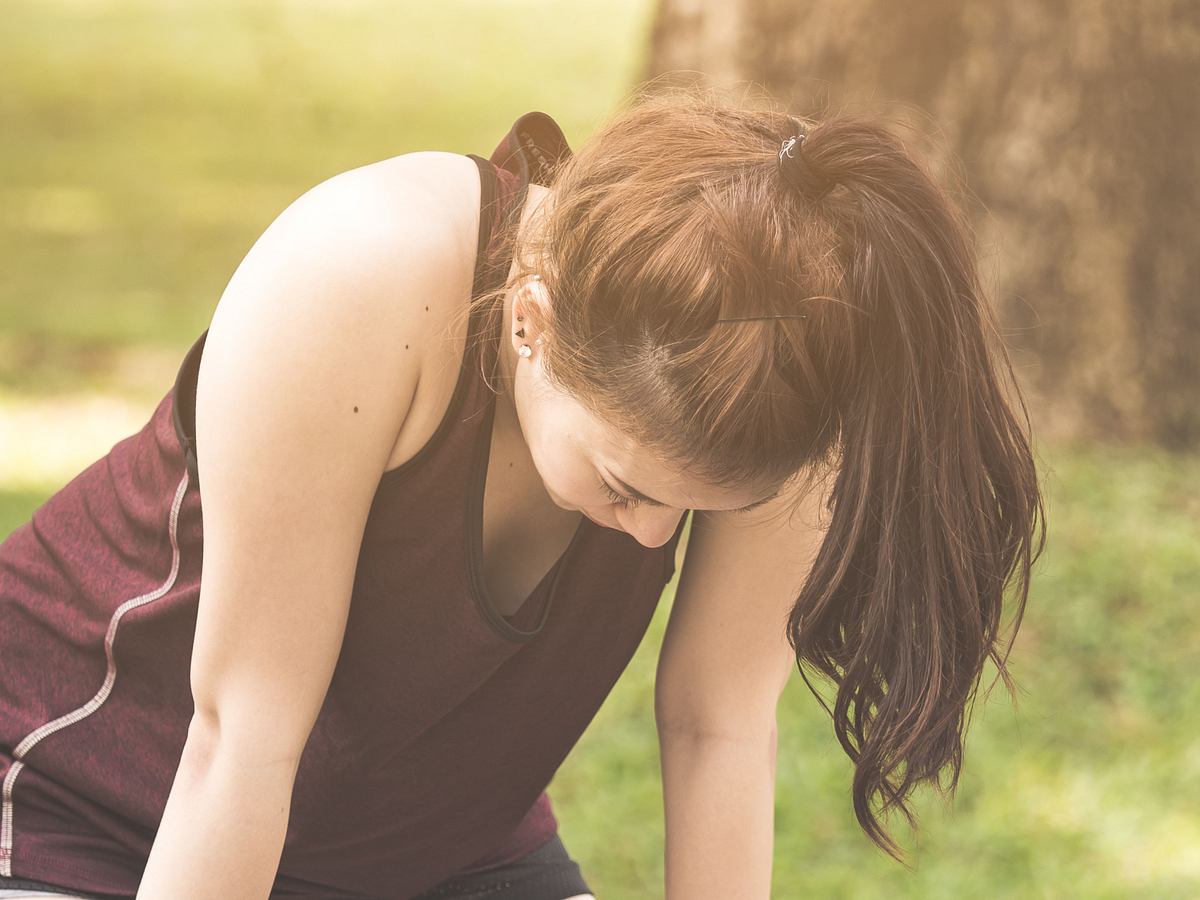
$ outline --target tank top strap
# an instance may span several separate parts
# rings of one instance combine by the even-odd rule
[[[468,154],[479,165],[481,182],[480,238],[473,298],[504,285],[512,265],[517,226],[525,206],[529,183],[549,187],[557,166],[571,157],[573,153],[559,124],[545,112],[531,111],[519,117],[486,160],[474,154]],[[477,358],[477,363],[490,379],[497,361],[503,305],[497,302],[473,310],[469,334],[478,338],[487,356]]]
[[[493,379],[498,359],[498,347],[503,315],[503,302],[499,296],[486,303],[476,303],[476,299],[502,288],[511,268],[517,227],[524,204],[528,182],[518,173],[498,167],[492,161],[473,154],[467,154],[478,166],[480,178],[480,205],[478,242],[472,290],[472,305],[468,325],[468,342],[464,352],[478,372],[489,380]]]

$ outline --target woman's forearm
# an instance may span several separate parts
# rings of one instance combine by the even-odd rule
[[[268,900],[283,848],[298,760],[286,754],[273,754],[264,748],[240,751],[196,736],[193,729],[185,748],[137,895],[138,900],[187,900],[217,897],[230,900]]]
[[[664,794],[666,838],[665,843],[666,900],[769,900],[773,854],[775,733],[773,729],[741,738],[698,736],[677,732],[659,731]]]

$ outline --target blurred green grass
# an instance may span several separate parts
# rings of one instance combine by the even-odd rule
[[[930,789],[917,795],[921,833],[895,832],[916,857],[912,875],[873,850],[853,819],[849,797],[850,765],[838,746],[827,717],[795,674],[781,702],[773,898],[872,898],[1183,898],[1200,896],[1200,681],[1193,675],[1200,650],[1194,603],[1200,584],[1200,462],[1137,448],[1062,447],[1054,453],[1044,474],[1053,528],[1010,665],[1019,689],[1016,709],[1000,684],[977,704],[966,744],[966,762],[953,807]],[[654,662],[668,611],[665,601],[629,670],[556,780],[554,798],[562,816],[564,840],[591,865],[594,881],[617,897],[645,897],[661,877],[661,800],[652,712]]]
[[[278,3],[8,2],[0,54],[6,61],[6,89],[0,93],[0,228],[7,264],[0,268],[0,430],[6,401],[56,401],[85,389],[124,395],[128,409],[148,417],[183,351],[206,324],[228,277],[258,234],[298,194],[336,172],[418,148],[488,154],[519,114],[535,108],[550,112],[577,146],[629,87],[643,51],[652,5],[648,0],[610,2]],[[950,809],[930,790],[919,795],[920,837],[897,831],[918,865],[911,875],[875,850],[858,829],[849,807],[850,768],[822,711],[796,675],[781,702],[773,898],[1180,898],[1200,896],[1200,637],[1194,605],[1200,584],[1200,463],[1143,448],[1044,448],[1051,534],[1011,665],[1022,694],[1015,710],[1000,685],[975,710],[956,804]],[[633,663],[551,788],[564,839],[602,900],[659,896],[662,875],[662,809],[652,707],[654,662],[672,595],[669,590]],[[0,470],[0,536],[10,533],[77,468],[34,482]],[[91,438],[79,459],[93,459],[129,430]],[[30,438],[0,431],[0,446]],[[123,364],[134,358],[159,359],[147,368]]]
[[[0,171],[0,240],[9,263],[0,270],[0,384],[28,390],[60,389],[83,377],[103,384],[105,348],[153,343],[186,348],[208,322],[217,299],[237,264],[266,225],[299,194],[335,173],[415,149],[439,149],[488,156],[519,114],[538,108],[553,114],[573,143],[595,126],[629,82],[641,52],[649,7],[643,0],[561,3],[458,1],[439,3],[129,2],[6,2],[0,51],[5,62],[5,89],[0,92]]]

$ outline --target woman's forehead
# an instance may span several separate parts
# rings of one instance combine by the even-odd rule
[[[639,444],[627,432],[612,425],[591,412],[572,398],[563,397],[572,405],[574,415],[580,419],[576,437],[596,469],[609,480],[613,487],[630,496],[650,498],[676,508],[712,509],[734,508],[759,500],[765,490],[732,489],[714,484],[695,473],[693,466],[665,458],[662,453]]]

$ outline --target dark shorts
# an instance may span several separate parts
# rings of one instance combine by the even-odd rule
[[[411,900],[560,900],[592,892],[583,879],[579,866],[569,855],[559,836],[555,835],[550,841],[518,860],[499,867],[447,880]],[[30,880],[0,878],[0,900],[4,898],[6,890],[17,889],[76,897],[84,896],[63,888]]]
[[[412,899],[417,900],[560,900],[592,892],[583,878],[579,866],[570,856],[557,833],[545,844],[520,859],[499,867],[448,880]]]

